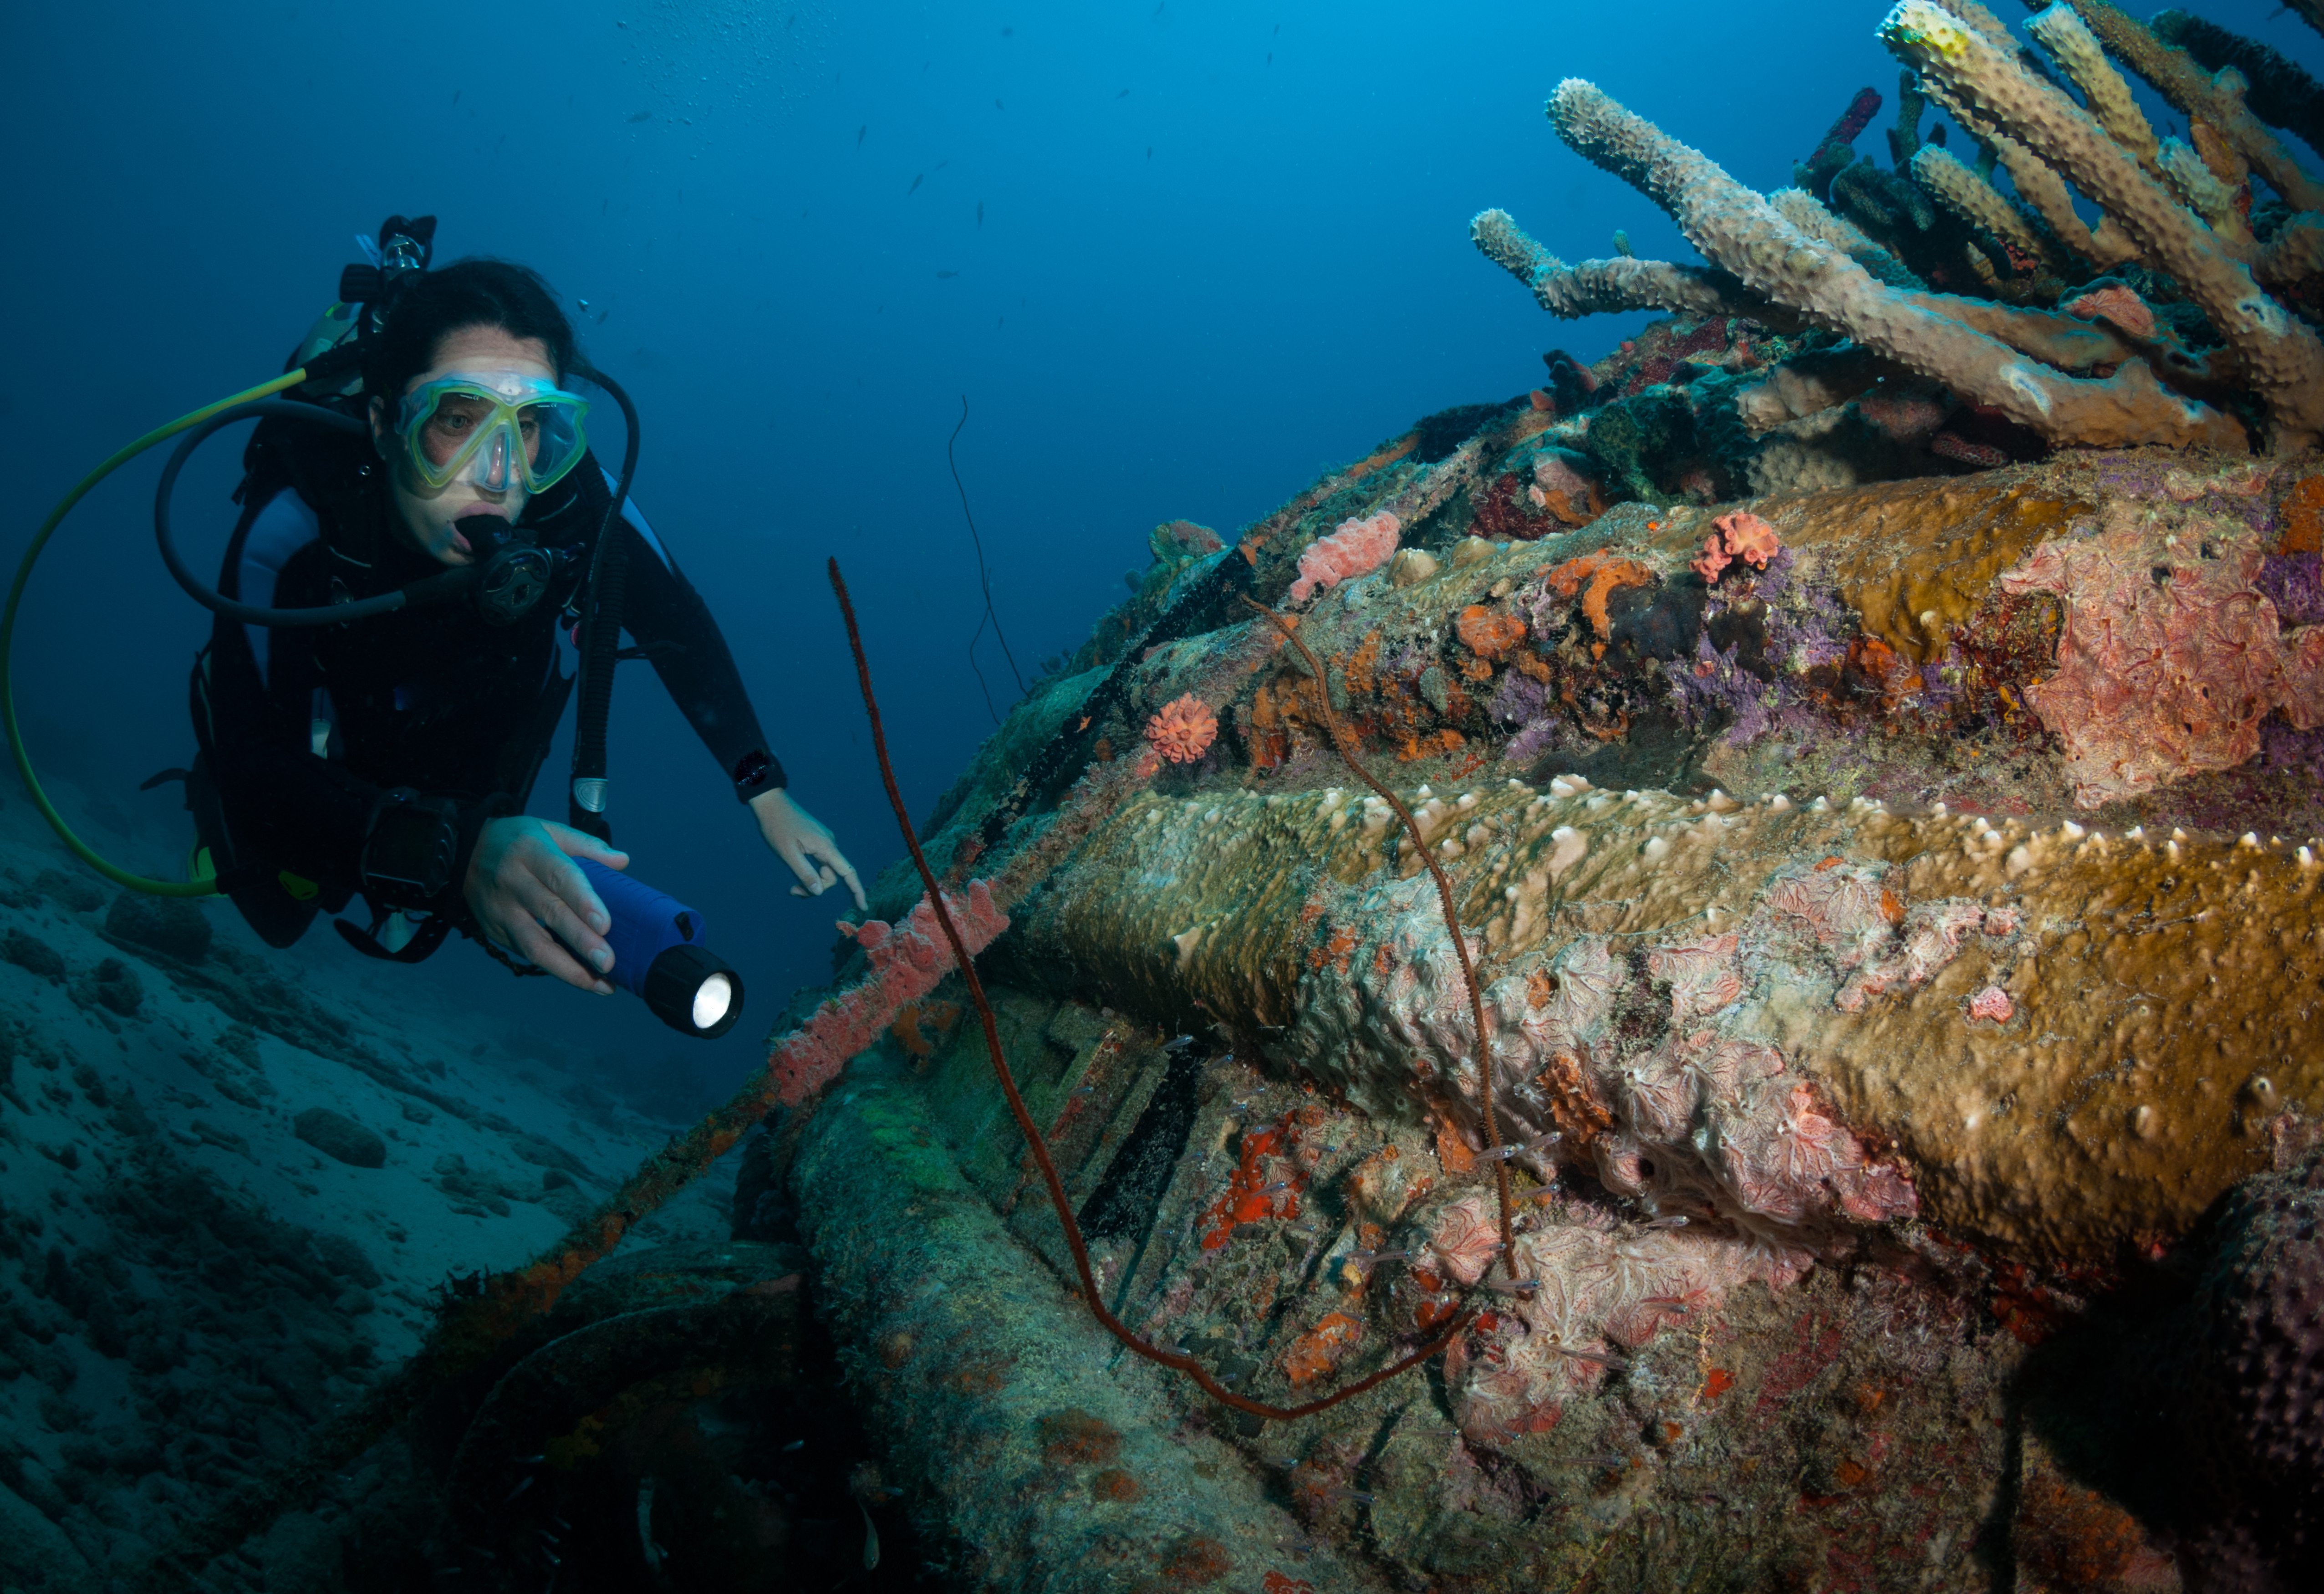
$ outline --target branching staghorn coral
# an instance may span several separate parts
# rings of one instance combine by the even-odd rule
[[[2299,451],[2324,438],[2324,342],[2267,296],[2222,241],[2066,94],[2029,72],[2012,53],[1995,47],[1980,26],[1928,0],[1904,0],[1880,25],[1882,40],[1952,101],[2042,153],[2124,228],[2153,267],[2170,273],[2217,329],[2270,418],[2273,447],[2279,452]],[[2302,209],[2314,188],[2269,136],[2282,172],[2253,157],[2269,181]],[[2087,15],[2123,20],[2108,7],[2086,4]],[[2258,141],[2241,136],[2236,146],[2249,155]],[[2110,22],[2094,30],[2114,45]],[[2259,125],[2238,106],[2231,108],[2255,127]]]
[[[1552,96],[1547,113],[1563,140],[1586,158],[1629,181],[1661,204],[1705,257],[1734,276],[1754,299],[1854,340],[2055,441],[2103,444],[2160,443],[2241,449],[2246,434],[2231,415],[2165,391],[2144,358],[2128,357],[2106,378],[2070,376],[2030,352],[2074,326],[2068,319],[1951,295],[1914,292],[1886,287],[1838,248],[1819,243],[1706,157],[1622,107],[1593,85],[1570,79]],[[1489,212],[1472,225],[1472,236],[1501,264],[1529,257],[1514,244],[1525,235],[1502,213]]]

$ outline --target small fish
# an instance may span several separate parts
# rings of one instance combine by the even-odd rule
[[[645,109],[633,114],[627,119],[629,124],[635,125],[650,121],[652,117],[653,114],[650,109]]]
[[[1290,1189],[1290,1182],[1286,1180],[1279,1180],[1264,1187],[1261,1193],[1272,1193]]]
[[[608,309],[599,311],[594,319],[597,324],[604,324],[606,320],[610,314],[610,307]]]
[[[1550,1348],[1562,1355],[1576,1359],[1589,1361],[1617,1370],[1628,1367],[1628,1360],[1615,1353],[1559,1344],[1552,1344]]]
[[[1671,1296],[1645,1297],[1644,1304],[1683,1314],[1691,1314],[1692,1309],[1690,1303],[1682,1297]]]
[[[1117,99],[1127,98],[1131,92],[1130,88],[1125,88],[1117,95]]]
[[[1416,1254],[1410,1251],[1379,1251],[1358,1249],[1344,1254],[1343,1260],[1365,1271],[1383,1262],[1409,1262]]]
[[[1522,1154],[1536,1151],[1560,1137],[1554,1132],[1528,1142],[1507,1144],[1478,1154],[1476,1161],[1489,1163],[1508,1161]]]
[[[916,174],[908,190],[908,197],[920,187],[925,178],[925,173]]]
[[[860,126],[856,142],[856,145],[859,151],[868,131],[868,124]]]
[[[981,229],[984,218],[985,204],[980,199],[976,208],[976,225]]]
[[[1095,1094],[1097,1088],[1093,1085],[1085,1085],[1076,1089],[1072,1094],[1075,1097],[1086,1097]]]
[[[1005,111],[1005,107],[1001,100],[996,97],[995,103],[996,110],[1001,110]]]
[[[794,1453],[803,1449],[807,1441],[802,1438],[789,1442],[781,1448],[781,1452],[786,1454]]]
[[[880,1545],[875,1527],[862,1502],[858,1499],[859,1512],[862,1515],[866,1528],[866,1535],[862,1556],[862,1566],[867,1572],[877,1569],[880,1557]]]
[[[456,107],[459,102],[464,89],[456,89],[452,102]]]
[[[1689,1226],[1690,1219],[1684,1215],[1674,1215],[1653,1219],[1641,1226],[1646,1229],[1673,1229]]]
[[[954,278],[960,274],[957,270],[940,269],[935,273],[939,280],[945,280]]]
[[[1493,1293],[1507,1294],[1522,1294],[1530,1293],[1540,1288],[1540,1282],[1536,1277],[1517,1280],[1484,1280],[1484,1287]]]
[[[1343,1500],[1368,1506],[1375,1504],[1375,1497],[1373,1494],[1342,1486],[1332,1489],[1327,1497],[1335,1500]]]

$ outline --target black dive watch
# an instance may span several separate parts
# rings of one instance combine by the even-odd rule
[[[432,909],[449,886],[461,848],[461,811],[450,799],[427,796],[408,786],[386,791],[374,803],[368,821],[360,863],[363,893],[375,908]]]

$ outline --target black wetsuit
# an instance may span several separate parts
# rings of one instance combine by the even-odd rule
[[[467,916],[459,892],[476,830],[488,817],[521,811],[572,684],[558,663],[558,633],[571,626],[611,492],[599,465],[587,459],[529,505],[520,523],[556,561],[548,595],[521,620],[493,626],[466,600],[410,608],[340,626],[266,628],[219,618],[194,673],[193,709],[203,752],[190,802],[234,901],[265,941],[281,947],[299,938],[320,908],[337,912],[363,886],[362,851],[375,803],[392,787],[456,802],[463,846],[447,889],[429,908],[461,925]],[[445,569],[389,530],[394,505],[368,439],[270,421],[252,441],[241,497],[244,506],[220,572],[222,594],[266,607],[306,608],[389,591]],[[645,649],[671,696],[744,800],[786,783],[770,754],[729,650],[706,606],[630,505],[619,530],[628,542],[623,631]]]

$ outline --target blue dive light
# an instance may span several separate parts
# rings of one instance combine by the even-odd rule
[[[640,996],[666,1024],[693,1037],[718,1038],[737,1022],[744,996],[739,973],[704,945],[705,928],[703,915],[657,889],[586,857],[575,858],[605,905],[613,922],[605,936],[615,958],[607,979]]]

